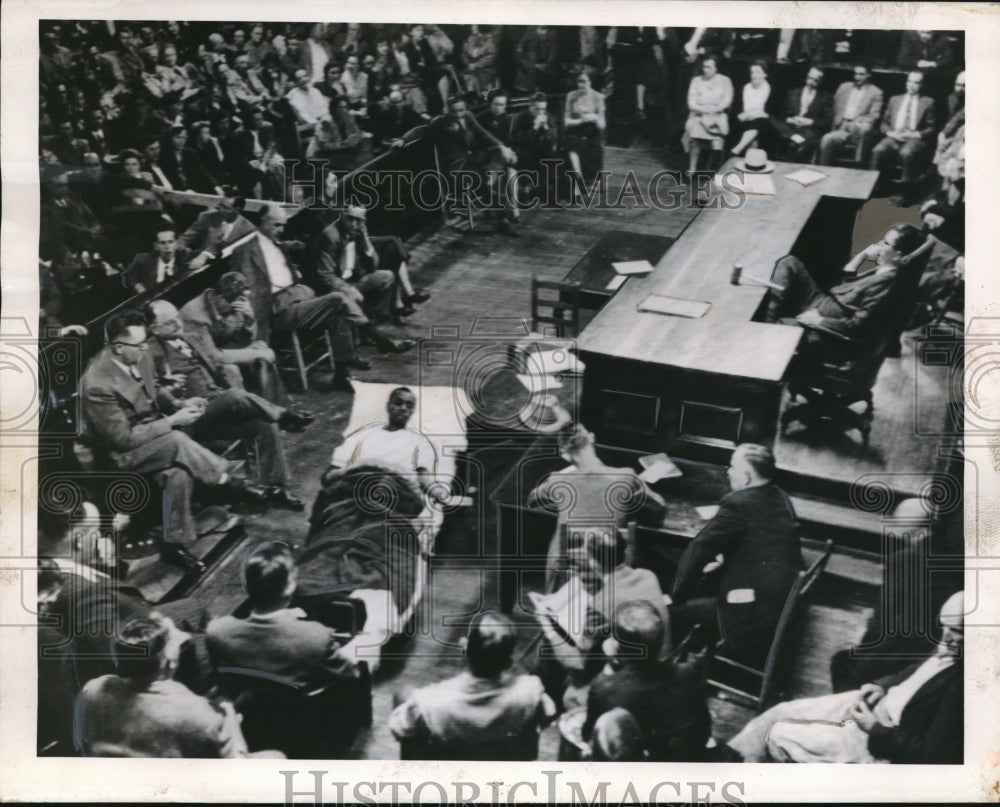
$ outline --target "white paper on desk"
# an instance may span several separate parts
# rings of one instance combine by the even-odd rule
[[[806,187],[822,181],[828,178],[826,174],[813,168],[803,166],[794,170],[789,173],[784,175],[786,179],[792,180]]]
[[[718,505],[710,505],[706,506],[698,507],[695,508],[700,518],[707,521],[715,517],[720,509]]]
[[[637,305],[636,310],[642,312],[650,312],[695,319],[703,317],[711,308],[711,303],[704,301],[689,300],[652,293]]]
[[[715,181],[716,186],[725,191],[736,192],[741,191],[746,194],[771,196],[775,195],[776,191],[771,174],[763,174],[729,171],[726,175],[726,185],[722,183],[722,174],[716,174]]]
[[[654,267],[647,260],[641,260],[637,261],[617,262],[611,263],[617,274],[626,276],[633,275],[643,275],[652,272]]]
[[[678,477],[683,475],[682,471],[675,465],[665,453],[643,456],[639,461],[645,470],[639,475],[642,480],[650,484],[654,483],[663,479]]]
[[[605,289],[611,291],[617,291],[627,280],[629,276],[623,275],[617,275],[606,285]]]

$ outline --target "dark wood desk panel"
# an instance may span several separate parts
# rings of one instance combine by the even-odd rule
[[[579,337],[580,354],[585,364],[583,416],[602,442],[623,447],[667,452],[692,459],[723,463],[738,442],[774,443],[782,380],[803,333],[800,328],[752,321],[768,290],[761,285],[731,285],[732,266],[742,264],[745,275],[768,279],[776,260],[790,252],[823,196],[856,201],[858,206],[869,197],[878,174],[874,172],[823,166],[828,179],[807,188],[783,177],[798,165],[777,162],[773,176],[775,196],[746,196],[740,208],[723,209],[722,201],[736,202],[735,195],[716,196],[718,207],[703,209],[647,278],[632,278],[588,324]],[[699,320],[637,311],[637,306],[651,293],[711,303],[711,309]]]
[[[580,282],[583,299],[580,304],[585,308],[600,309],[616,292],[607,289],[608,283],[618,275],[611,264],[618,262],[646,260],[655,268],[675,240],[670,237],[616,230],[604,234],[573,267],[563,280],[570,282]]]

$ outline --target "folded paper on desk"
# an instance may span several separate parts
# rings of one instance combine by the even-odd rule
[[[724,174],[716,174],[715,183],[721,190],[733,192],[741,191],[749,195],[775,195],[776,190],[770,174],[758,174],[733,171],[729,171]],[[725,175],[725,183],[722,182]]]
[[[649,261],[642,260],[637,261],[615,262],[611,264],[619,275],[642,275],[647,274],[653,271],[653,267]]]
[[[658,313],[688,318],[702,318],[711,308],[711,302],[690,300],[652,293],[637,305],[637,311]]]
[[[605,286],[606,290],[615,291],[619,289],[627,280],[629,276],[623,275],[617,275]]]
[[[828,178],[828,175],[815,169],[807,167],[800,167],[783,176],[787,179],[792,180],[806,187],[822,181]]]
[[[651,484],[664,479],[678,477],[683,475],[682,471],[675,465],[665,453],[660,453],[641,457],[639,461],[645,470],[639,475],[642,480]]]

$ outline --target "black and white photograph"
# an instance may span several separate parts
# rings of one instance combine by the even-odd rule
[[[1,794],[42,800],[223,797],[255,801],[752,803],[775,786],[787,799],[988,800],[996,775],[996,566],[1000,523],[1000,322],[994,266],[997,8],[917,2],[906,16],[860,12],[859,4],[653,3],[627,4],[418,5],[131,4],[5,9],[2,390],[4,632],[17,638],[21,658],[4,661],[4,735],[50,781],[0,777]],[[93,757],[118,760],[82,792],[52,782]],[[966,76],[973,163],[966,225]],[[157,760],[203,760],[192,775]],[[150,775],[169,792],[116,780]]]

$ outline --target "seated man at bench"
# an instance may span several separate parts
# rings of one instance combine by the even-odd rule
[[[545,693],[541,681],[535,675],[517,675],[510,672],[516,640],[514,625],[505,615],[488,611],[476,616],[461,643],[466,653],[467,670],[447,679],[419,688],[397,705],[389,717],[389,730],[404,745],[403,758],[417,758],[426,753],[428,758],[438,758],[534,760],[537,756],[537,730],[555,718],[556,706]]]
[[[771,449],[748,442],[737,447],[731,457],[728,475],[732,491],[721,499],[718,512],[689,545],[682,556],[674,585],[670,614],[675,640],[683,639],[697,623],[701,625],[709,642],[722,637],[728,653],[756,663],[770,647],[785,600],[803,566],[796,515],[788,496],[774,483],[775,463]],[[721,566],[717,588],[711,597],[698,589],[702,574]]]
[[[195,404],[203,409],[201,416],[188,427],[191,436],[200,441],[238,437],[252,439],[259,457],[259,474],[270,502],[292,510],[304,510],[304,501],[293,495],[289,488],[290,479],[278,426],[291,430],[301,430],[315,419],[311,413],[278,406],[255,394],[229,385],[221,366],[214,362],[186,337],[177,309],[166,300],[154,300],[147,305],[145,311],[152,337],[149,341],[149,349],[157,379],[157,398],[164,409],[179,410]]]
[[[137,311],[127,311],[112,318],[105,326],[107,344],[91,362],[81,380],[81,392],[87,425],[114,466],[122,470],[155,475],[169,505],[164,515],[164,540],[160,550],[162,559],[200,573],[205,571],[205,565],[188,551],[198,538],[190,503],[194,481],[235,498],[266,501],[266,493],[243,479],[232,476],[230,463],[198,443],[181,429],[195,423],[204,413],[203,407],[186,404],[169,415],[161,410],[156,392],[152,365],[147,356],[148,342],[145,321]]]
[[[963,760],[964,710],[963,646],[964,642],[964,594],[960,591],[947,600],[940,610],[942,638],[934,652],[926,659],[856,690],[780,703],[750,721],[739,734],[729,741],[727,749],[747,761],[925,764],[961,764]]]
[[[809,328],[811,332],[806,341],[806,348],[826,348],[826,342],[812,335],[817,331],[827,331],[848,339],[863,339],[872,333],[880,323],[900,271],[924,243],[924,235],[915,227],[908,224],[895,224],[888,229],[883,239],[858,253],[843,268],[844,281],[826,291],[819,286],[801,261],[791,255],[778,262],[773,277],[773,282],[782,287],[781,291],[771,290],[766,321]],[[874,270],[859,275],[860,268],[869,261],[876,263]]]

